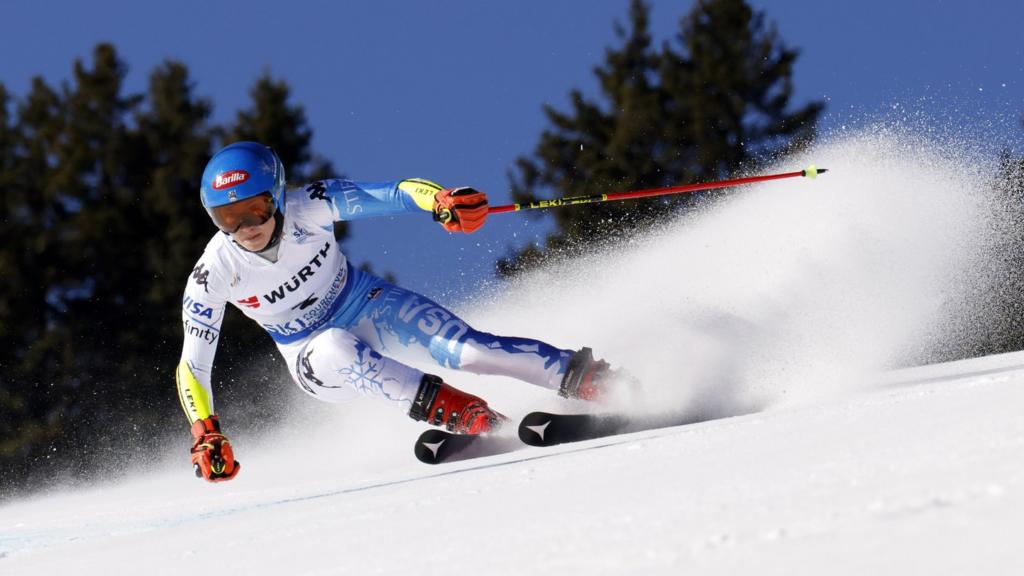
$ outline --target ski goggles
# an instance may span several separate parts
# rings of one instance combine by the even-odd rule
[[[276,206],[270,192],[266,192],[259,195],[240,201],[208,209],[209,214],[217,227],[225,233],[232,234],[244,227],[258,226],[267,222],[275,214]]]

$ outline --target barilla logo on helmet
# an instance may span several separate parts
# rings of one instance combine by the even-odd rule
[[[232,170],[217,175],[214,180],[213,185],[213,190],[221,190],[241,184],[247,181],[250,177],[249,173],[243,170]]]

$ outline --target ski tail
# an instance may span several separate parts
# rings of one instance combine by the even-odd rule
[[[523,417],[518,430],[519,438],[526,444],[533,446],[550,446],[570,442],[574,442],[622,433],[630,425],[630,420],[627,416],[619,414],[555,414],[544,412],[533,412]]]

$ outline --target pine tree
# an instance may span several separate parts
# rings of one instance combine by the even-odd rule
[[[329,162],[311,151],[312,131],[308,124],[304,108],[290,103],[291,89],[285,81],[275,79],[265,72],[255,83],[250,91],[252,107],[238,112],[236,121],[229,132],[228,142],[246,140],[259,142],[272,147],[281,159],[290,183],[300,184],[309,179],[333,177],[334,171]]]
[[[514,197],[521,203],[544,197],[579,195],[665,186],[728,176],[809,141],[822,105],[815,102],[790,112],[792,66],[798,52],[785,48],[774,29],[765,25],[765,15],[752,11],[744,0],[700,0],[681,21],[677,44],[653,48],[648,28],[649,8],[643,0],[631,1],[628,28],[616,26],[620,45],[606,51],[604,64],[594,71],[600,82],[600,101],[587,100],[577,89],[571,93],[572,111],[566,114],[546,106],[545,113],[552,126],[544,131],[532,156],[519,159],[510,178]],[[507,276],[558,258],[578,256],[604,243],[624,239],[700,201],[702,195],[686,195],[556,209],[550,213],[557,225],[557,232],[547,238],[545,249],[533,245],[498,263],[499,272]]]
[[[662,94],[655,84],[660,57],[652,51],[649,30],[649,7],[641,0],[631,2],[629,30],[616,23],[616,34],[623,45],[606,51],[604,64],[593,71],[600,81],[602,102],[590,101],[578,89],[570,93],[572,112],[563,114],[551,106],[544,106],[544,112],[553,127],[543,132],[533,157],[518,158],[515,172],[510,175],[513,196],[517,202],[529,202],[544,196],[566,196],[591,194],[662,185],[666,177],[657,159],[661,136],[657,118],[663,105]],[[550,213],[557,223],[559,233],[547,238],[547,252],[532,246],[499,263],[499,270],[506,275],[534,266],[545,260],[548,253],[573,255],[585,251],[588,243],[615,237],[624,229],[643,225],[653,217],[661,201],[640,200],[560,209]]]
[[[16,269],[16,254],[8,247],[13,246],[16,239],[17,216],[13,213],[17,209],[23,209],[21,205],[24,199],[16,197],[13,189],[17,162],[15,147],[16,134],[11,122],[9,111],[11,104],[10,96],[5,86],[0,82],[0,193],[0,216],[0,273],[7,277],[13,276],[16,282],[22,278]],[[11,342],[16,330],[11,321],[15,316],[15,303],[13,299],[14,286],[6,282],[0,290],[0,341]],[[11,391],[0,390],[0,406],[3,402],[2,395]]]
[[[25,101],[17,105],[16,122],[6,129],[4,171],[0,179],[3,184],[3,241],[0,245],[0,271],[3,275],[0,328],[5,344],[0,350],[0,389],[7,391],[0,406],[0,457],[5,477],[21,475],[32,466],[26,457],[60,436],[61,417],[67,406],[61,387],[67,381],[60,364],[67,356],[63,345],[71,336],[61,323],[63,312],[56,297],[57,285],[62,276],[62,266],[59,259],[61,223],[66,211],[50,181],[55,170],[54,159],[64,124],[64,107],[59,95],[37,76]]]
[[[666,45],[662,83],[673,101],[686,103],[668,125],[681,131],[677,139],[695,150],[696,165],[689,170],[695,177],[706,179],[726,177],[753,162],[771,160],[787,150],[807,143],[813,137],[816,120],[824,106],[819,102],[809,103],[794,111],[789,111],[793,92],[793,66],[799,53],[782,43],[774,24],[768,25],[764,12],[756,12],[743,0],[699,0],[691,11],[681,22],[677,39],[678,49]]]
[[[7,343],[0,352],[0,460],[13,455],[26,438],[17,425],[28,419],[31,408],[30,399],[24,387],[15,385],[23,371],[16,355],[12,353],[24,346],[19,327],[28,315],[20,305],[26,300],[28,275],[20,269],[23,259],[23,250],[15,249],[25,229],[29,217],[23,190],[16,189],[18,159],[16,153],[18,134],[10,116],[11,98],[4,85],[0,83],[0,274],[4,279],[0,292],[0,341]]]
[[[148,230],[159,231],[146,246],[146,275],[154,279],[145,298],[162,314],[167,306],[180,304],[184,275],[190,270],[209,239],[205,231],[213,229],[199,199],[200,178],[212,148],[213,128],[208,124],[213,105],[208,99],[195,98],[193,83],[184,64],[168,61],[150,74],[146,108],[136,113],[134,139],[138,144],[132,148],[141,157],[134,163],[141,168],[134,175],[133,187],[141,192],[142,226]],[[164,336],[180,336],[180,328],[170,329],[164,328]]]

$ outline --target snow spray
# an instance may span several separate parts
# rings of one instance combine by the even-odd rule
[[[694,412],[696,418],[713,418],[842,395],[875,384],[878,372],[917,361],[954,316],[971,312],[965,298],[992,277],[980,273],[998,226],[989,193],[995,161],[956,143],[928,141],[905,129],[877,125],[855,134],[827,138],[799,157],[786,159],[784,166],[814,164],[830,167],[830,174],[811,185],[796,180],[756,184],[699,213],[691,213],[629,246],[619,243],[595,255],[524,276],[483,310],[466,314],[472,323],[492,332],[537,337],[566,348],[593,347],[596,354],[631,372],[649,388],[644,400],[631,403],[642,411],[676,407]],[[545,408],[556,408],[558,401],[520,393],[523,387],[504,382],[486,390],[494,406],[546,402]]]

